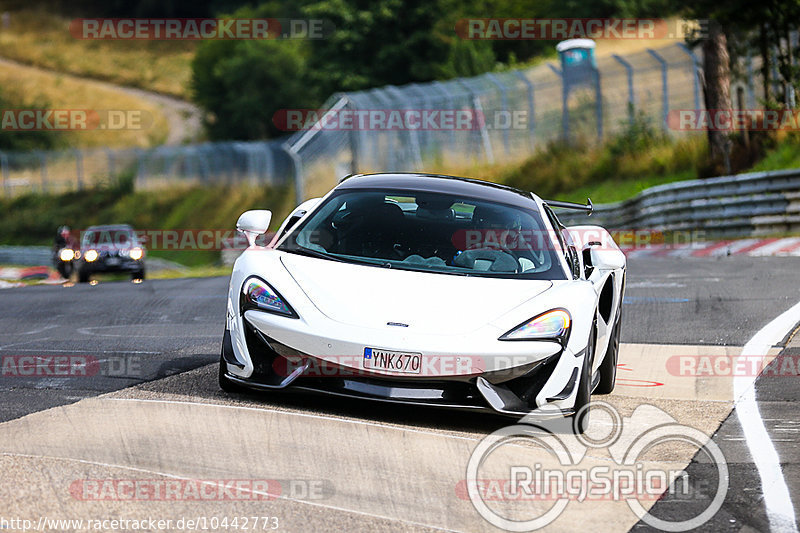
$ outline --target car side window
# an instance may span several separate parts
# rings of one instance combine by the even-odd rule
[[[305,215],[306,211],[300,211],[293,214],[283,229],[281,233],[278,237],[279,239],[291,230],[300,219]]]
[[[580,260],[576,248],[570,235],[566,228],[560,221],[555,214],[549,207],[545,206],[545,210],[550,221],[556,231],[556,235],[564,251],[565,258],[569,266],[574,280],[580,278],[581,272]]]

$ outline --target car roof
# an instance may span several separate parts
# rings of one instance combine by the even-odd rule
[[[419,173],[375,173],[373,174],[357,174],[345,177],[336,188],[337,190],[348,189],[385,189],[415,191],[435,192],[488,200],[526,208],[538,208],[532,193],[511,187],[477,179],[444,175]]]
[[[124,224],[118,224],[114,225],[101,225],[91,226],[87,228],[87,231],[99,231],[120,230],[124,230],[131,231],[134,229],[130,225]]]

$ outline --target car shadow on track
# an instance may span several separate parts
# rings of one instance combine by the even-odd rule
[[[498,429],[515,423],[514,419],[489,413],[397,404],[376,401],[347,398],[301,391],[294,392],[289,389],[277,392],[250,391],[242,393],[227,393],[220,390],[217,381],[217,364],[212,364],[200,368],[139,385],[130,389],[126,396],[138,397],[139,391],[148,393],[146,397],[165,396],[179,395],[186,397],[186,401],[192,401],[211,404],[222,403],[238,406],[309,414],[334,418],[352,419],[377,423],[403,425],[421,429],[476,434],[488,434]]]

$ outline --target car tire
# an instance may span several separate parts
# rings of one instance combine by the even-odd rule
[[[142,269],[142,271],[135,272],[131,274],[131,279],[134,280],[138,279],[143,280],[145,279],[145,273]]]
[[[618,360],[621,323],[621,311],[618,309],[615,320],[615,324],[606,354],[599,368],[600,377],[598,385],[595,392],[599,394],[609,394],[614,391]]]
[[[584,358],[576,399],[574,407],[575,413],[573,416],[573,431],[577,434],[583,434],[587,430],[589,422],[589,406],[591,399],[592,366],[596,343],[596,323],[593,323]]]
[[[78,281],[81,283],[85,283],[89,282],[90,278],[90,273],[81,269],[79,269],[78,274]]]
[[[62,262],[58,263],[57,270],[63,279],[69,279],[71,275],[73,267],[70,263]]]

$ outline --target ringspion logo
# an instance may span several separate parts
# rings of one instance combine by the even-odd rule
[[[558,409],[547,406],[521,419],[519,423],[497,430],[480,441],[469,458],[465,479],[455,485],[457,498],[469,499],[480,515],[493,526],[508,531],[532,531],[545,528],[557,520],[567,507],[587,500],[624,501],[636,517],[654,529],[676,532],[694,530],[709,521],[722,507],[729,485],[729,473],[726,459],[718,445],[700,430],[679,423],[666,412],[652,405],[642,405],[636,408],[630,417],[624,417],[612,406],[604,402],[593,402],[571,420],[565,420]],[[653,450],[673,448],[676,443],[690,448],[687,463],[694,455],[704,466],[701,474],[692,476],[680,466],[660,463],[649,458]],[[647,504],[667,493],[677,501],[692,502],[678,520],[663,518]],[[600,415],[610,419],[599,425],[589,427],[584,435],[575,428],[589,407],[594,418]],[[514,513],[515,507],[501,504],[526,501],[529,507],[524,520]],[[597,465],[592,454],[603,450],[611,457],[609,463]],[[508,446],[516,446],[507,459],[498,451]],[[543,452],[523,454],[521,448]],[[498,479],[497,472],[505,474]]]

